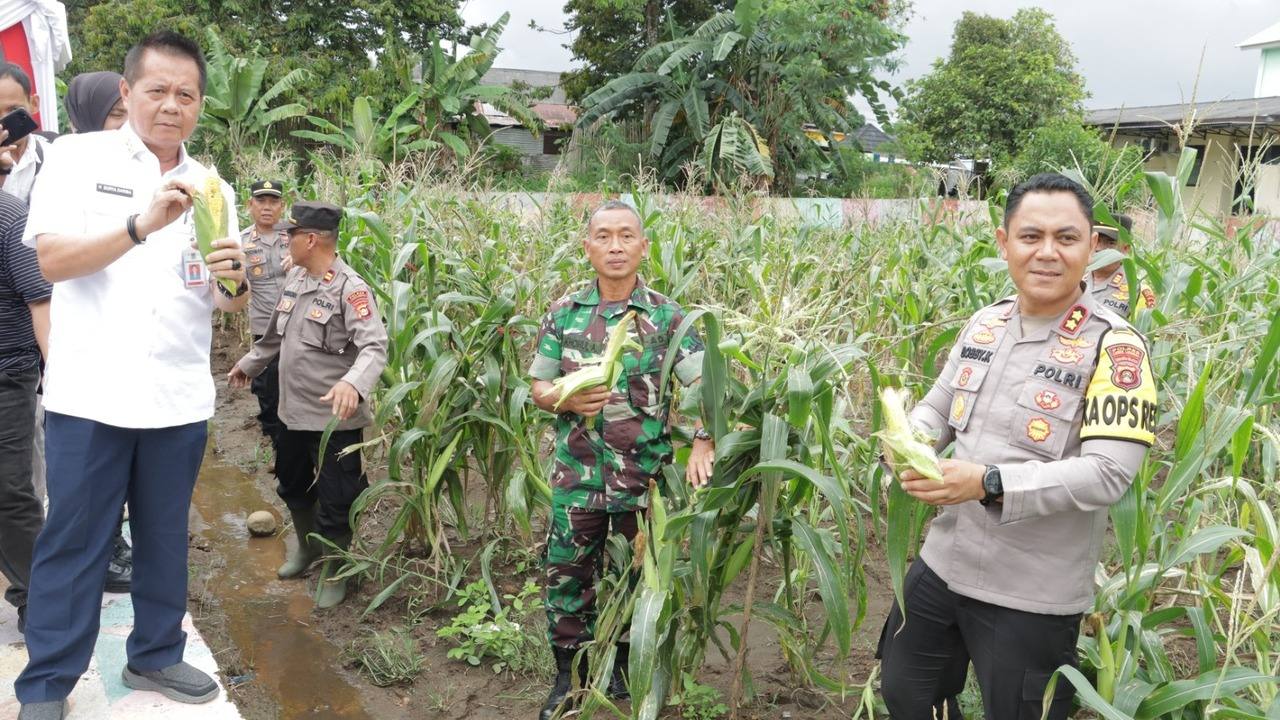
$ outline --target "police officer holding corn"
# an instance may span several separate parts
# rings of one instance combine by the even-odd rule
[[[248,312],[251,333],[255,342],[265,335],[268,323],[279,299],[291,261],[289,257],[289,240],[287,232],[276,225],[281,218],[284,202],[282,181],[260,180],[250,186],[249,214],[255,224],[241,233],[241,244],[246,256],[246,277],[252,291]],[[283,426],[278,418],[279,385],[278,384],[278,355],[250,384],[251,391],[258,399],[260,410],[258,417],[262,432],[271,442],[274,456],[278,455],[277,438]]]
[[[278,493],[290,511],[298,543],[278,572],[279,578],[299,577],[322,553],[322,545],[309,537],[315,532],[342,550],[350,545],[352,531],[347,517],[354,501],[368,485],[359,451],[340,456],[342,449],[362,442],[362,429],[372,423],[369,399],[386,363],[387,335],[368,285],[337,256],[336,245],[342,209],[322,202],[297,202],[283,228],[288,236],[288,248],[293,265],[262,336],[228,374],[230,386],[241,387],[264,372],[274,358],[280,357],[280,388],[279,417],[285,426],[278,436]],[[336,561],[329,562],[323,571],[315,604],[320,608],[334,607],[345,598],[346,579],[333,579]],[[325,430],[336,420],[320,469],[315,468]]]
[[[556,413],[551,515],[546,558],[546,611],[558,675],[540,718],[552,718],[569,693],[574,659],[581,645],[593,639],[597,580],[610,530],[632,540],[638,529],[638,514],[648,506],[648,486],[673,455],[669,425],[670,393],[662,393],[660,375],[674,332],[685,316],[678,304],[646,286],[636,273],[650,246],[637,211],[620,201],[610,201],[596,210],[589,221],[583,248],[596,274],[596,280],[554,303],[543,320],[531,369],[533,401],[539,408]],[[587,361],[602,356],[609,334],[635,312],[634,339],[641,348],[622,355],[622,372],[615,386],[588,387],[563,398],[553,381],[582,368]],[[695,437],[685,476],[697,488],[711,477],[714,444],[710,436],[695,423]],[[674,374],[686,387],[701,376],[702,344],[690,333],[675,347]],[[624,673],[628,659],[628,645],[619,643],[609,695],[626,697]],[[585,678],[585,654],[577,674]]]
[[[1091,275],[1092,294],[1099,305],[1111,309],[1126,319],[1130,317],[1131,300],[1128,279],[1121,260],[1097,269]],[[1099,235],[1099,249],[1114,249],[1127,256],[1131,252],[1132,220],[1130,216],[1120,213],[1114,213],[1113,218],[1119,226],[1104,224],[1094,225],[1093,230]],[[1139,286],[1136,304],[1138,311],[1155,308],[1156,297],[1152,289],[1143,281]]]
[[[1092,228],[1092,199],[1082,187],[1062,175],[1042,174],[1031,178],[1010,192],[997,241],[1018,293],[978,311],[966,324],[936,383],[910,414],[913,425],[937,437],[937,451],[954,443],[953,459],[941,460],[942,484],[900,467],[901,484],[909,494],[940,509],[904,582],[905,625],[901,609],[893,607],[881,637],[882,693],[894,720],[960,717],[957,701],[972,662],[990,720],[1040,719],[1043,694],[1051,675],[1062,664],[1075,664],[1079,622],[1094,598],[1094,575],[1108,519],[1108,509],[1129,487],[1154,439],[1157,393],[1145,342],[1122,317],[1088,293],[1084,275],[1099,238]],[[1058,682],[1047,717],[1065,719],[1071,707],[1071,684]]]

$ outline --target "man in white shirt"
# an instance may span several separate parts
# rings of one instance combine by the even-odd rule
[[[0,136],[0,189],[27,202],[49,144],[45,138],[35,132],[11,144],[6,139]],[[7,62],[0,62],[0,118],[20,108],[34,114],[39,102],[28,75],[17,65]]]
[[[128,498],[136,571],[131,590],[136,623],[128,639],[123,682],[130,688],[154,690],[183,703],[207,702],[220,692],[214,679],[182,661],[186,639],[180,625],[186,609],[187,514],[214,407],[214,388],[209,364],[212,311],[241,312],[249,300],[242,253],[234,226],[203,263],[193,246],[192,193],[211,173],[183,149],[200,116],[206,80],[205,63],[197,45],[179,35],[162,31],[148,37],[128,52],[121,90],[130,121],[120,130],[69,136],[50,146],[32,195],[24,241],[35,246],[42,273],[54,283],[49,357],[45,387],[48,518],[34,550],[26,639],[30,661],[15,683],[21,720],[60,720],[66,712],[65,699],[89,664],[99,626],[99,606],[114,527],[123,502]],[[230,278],[238,289],[228,292],[215,278]],[[223,184],[227,204],[235,195]]]

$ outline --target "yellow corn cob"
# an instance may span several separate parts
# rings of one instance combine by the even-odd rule
[[[207,259],[214,250],[212,242],[227,237],[228,229],[227,209],[216,169],[210,167],[210,173],[196,189],[193,205],[194,224],[197,243],[202,256]],[[234,293],[236,289],[236,283],[223,277],[220,281],[226,289]]]
[[[875,435],[880,439],[886,459],[896,468],[904,463],[922,475],[939,482],[944,482],[937,456],[930,444],[920,438],[909,422],[906,410],[909,394],[904,388],[883,387],[880,392],[884,428]]]
[[[635,311],[629,311],[618,323],[611,332],[604,354],[600,357],[583,362],[586,366],[570,374],[557,379],[553,384],[560,393],[559,398],[553,407],[556,411],[564,401],[581,390],[602,385],[612,388],[616,383],[622,369],[621,357],[624,350],[628,348],[639,350],[641,346],[629,338],[627,331],[636,316]]]

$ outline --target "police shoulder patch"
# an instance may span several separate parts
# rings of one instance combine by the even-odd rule
[[[1134,441],[1150,446],[1154,443],[1157,418],[1157,392],[1145,343],[1139,335],[1127,329],[1113,329],[1104,334],[1100,343],[1097,366],[1086,390],[1084,415],[1080,439],[1104,438]]]

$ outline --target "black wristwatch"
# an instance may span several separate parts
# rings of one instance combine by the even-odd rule
[[[711,435],[703,428],[699,428],[694,431],[693,438],[697,440],[709,441],[713,439]]]
[[[983,477],[982,482],[984,493],[984,497],[980,500],[980,504],[984,506],[988,506],[1001,498],[1004,493],[1001,475],[999,469],[994,465],[987,465]]]

